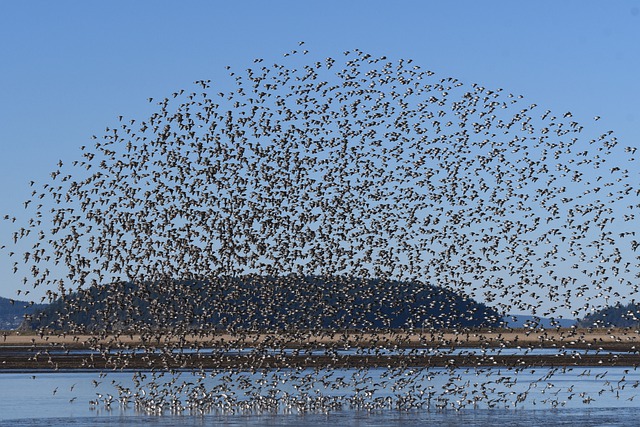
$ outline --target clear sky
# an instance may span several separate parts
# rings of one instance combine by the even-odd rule
[[[0,213],[21,216],[23,202],[31,197],[30,181],[46,182],[59,161],[68,162],[80,158],[80,146],[91,144],[91,136],[103,134],[105,127],[115,125],[118,116],[146,117],[150,111],[147,97],[162,98],[201,79],[221,80],[226,65],[241,69],[251,66],[255,57],[276,61],[302,41],[316,55],[327,58],[355,48],[377,55],[413,59],[419,66],[460,80],[523,95],[529,101],[558,112],[571,111],[578,120],[601,116],[605,127],[613,130],[625,146],[638,146],[640,134],[640,0],[600,1],[581,0],[520,2],[506,1],[291,1],[138,1],[97,2],[63,1],[0,2]],[[11,271],[11,262],[0,258],[0,296],[13,297],[22,283]],[[9,228],[5,222],[0,223],[0,238],[10,238]]]

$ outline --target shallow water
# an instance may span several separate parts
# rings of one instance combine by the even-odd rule
[[[565,373],[559,372],[548,378],[549,368],[521,371],[517,375],[507,369],[459,370],[430,369],[418,381],[419,389],[436,391],[446,397],[446,401],[434,399],[433,407],[408,410],[382,409],[369,412],[347,407],[327,413],[300,413],[295,410],[283,409],[274,414],[238,413],[214,413],[195,415],[187,411],[177,415],[164,411],[163,415],[150,415],[130,404],[126,406],[117,403],[117,387],[133,387],[133,372],[111,372],[101,375],[97,372],[11,373],[0,373],[0,425],[43,425],[51,426],[130,425],[191,426],[210,425],[243,426],[276,425],[347,425],[376,426],[397,425],[480,426],[501,424],[532,427],[553,424],[557,426],[634,425],[640,416],[640,398],[636,397],[640,388],[640,371],[613,367],[568,369]],[[474,390],[482,390],[488,386],[489,399],[456,410],[463,395],[471,396]],[[353,383],[337,390],[314,385],[315,392],[326,395],[354,394]],[[363,381],[364,385],[379,382],[386,369],[369,369]],[[348,378],[362,374],[359,369],[332,370],[333,375]],[[269,380],[276,374],[262,373],[247,377],[252,381]],[[405,391],[386,389],[377,390],[375,396],[382,397]],[[114,396],[114,403],[107,409],[104,404],[90,404],[91,400],[103,402],[107,396]],[[214,387],[220,382],[218,376],[204,379],[206,387]],[[291,383],[279,384],[279,393],[294,392]],[[516,396],[526,391],[528,395],[524,401],[516,402]],[[189,381],[195,376],[190,373],[183,373],[180,380]],[[506,398],[492,404],[492,396]],[[229,392],[240,394],[240,389]]]
[[[421,412],[392,412],[371,413],[350,411],[325,415],[319,414],[291,415],[249,415],[199,416],[123,416],[119,415],[65,418],[38,418],[11,420],[0,420],[0,426],[48,426],[52,427],[65,426],[85,427],[98,426],[158,426],[162,427],[223,425],[228,427],[253,426],[366,426],[370,427],[399,426],[423,426],[436,425],[440,427],[457,426],[479,427],[500,425],[518,427],[576,426],[586,427],[605,426],[629,426],[636,425],[640,412],[637,408],[602,408],[598,409],[549,410],[483,410],[429,413]]]

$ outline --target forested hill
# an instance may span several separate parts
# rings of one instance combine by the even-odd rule
[[[16,301],[6,298],[0,297],[0,330],[9,330],[14,329],[20,326],[24,319],[24,315],[44,308],[46,306],[36,304],[31,306],[30,303],[23,301]]]
[[[613,306],[609,306],[590,314],[586,316],[578,322],[578,326],[583,327],[632,327],[640,325],[640,304],[634,303],[624,305],[618,304]]]
[[[423,328],[486,327],[499,325],[503,316],[495,310],[468,297],[444,288],[408,282],[313,276],[279,277],[247,276],[240,278],[216,279],[212,281],[187,281],[175,280],[142,284],[124,283],[84,290],[55,302],[35,316],[27,326],[34,328],[49,328],[79,330],[137,330],[141,327],[160,328],[201,328],[267,330],[310,329],[336,329]]]

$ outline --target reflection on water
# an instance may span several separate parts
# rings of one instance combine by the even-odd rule
[[[19,425],[16,420],[33,425],[98,425],[103,422],[112,425],[138,425],[146,423],[157,425],[201,425],[223,422],[227,425],[330,425],[416,425],[433,422],[442,425],[491,425],[500,420],[510,425],[547,425],[550,418],[585,425],[596,425],[603,420],[630,425],[640,413],[638,391],[640,372],[628,368],[606,367],[580,368],[558,371],[551,377],[551,368],[527,369],[515,373],[511,370],[494,368],[445,370],[435,369],[406,372],[392,379],[386,376],[387,369],[296,370],[237,373],[229,382],[229,372],[211,373],[203,378],[190,372],[165,377],[146,373],[111,372],[103,374],[85,372],[45,373],[6,373],[0,375],[0,421],[7,425]],[[224,405],[218,405],[211,413],[200,414],[187,410],[176,416],[166,409],[160,417],[136,406],[138,396],[128,393],[136,389],[147,398],[156,391],[199,381],[216,399],[234,401],[227,412]],[[280,403],[269,412],[257,414],[236,404],[251,393],[261,393],[266,401],[271,398]],[[339,409],[325,413],[314,412],[308,403],[320,398],[343,403]],[[384,407],[388,397],[427,402],[417,408]],[[368,400],[381,402],[377,410],[367,411],[357,403]],[[288,397],[297,393],[309,400],[296,407]],[[158,393],[153,398],[160,402],[163,396]],[[142,386],[135,389],[136,381]]]
[[[636,425],[640,411],[635,408],[598,408],[600,409],[549,410],[467,410],[455,412],[398,412],[390,411],[371,413],[354,411],[326,414],[282,415],[230,415],[154,417],[150,416],[99,416],[79,418],[60,418],[13,420],[6,422],[0,421],[0,425],[23,426],[45,426],[49,427],[68,426],[82,427],[105,426],[158,426],[162,427],[223,425],[227,427],[254,426],[300,426],[304,427],[319,426],[336,426],[403,427],[436,425],[440,427],[459,426],[474,427],[502,425],[513,427],[547,427],[551,424],[562,426],[598,427],[603,426],[611,427]]]
[[[560,426],[598,427],[602,426],[617,427],[635,425],[640,414],[636,408],[604,408],[581,410],[556,410],[552,411],[532,410],[507,411],[503,410],[488,410],[449,412],[412,412],[402,413],[386,411],[377,413],[357,412],[349,412],[326,414],[282,415],[265,415],[181,416],[160,417],[144,416],[129,417],[125,416],[65,418],[31,419],[4,421],[0,420],[0,426],[45,426],[49,427],[68,426],[84,427],[103,426],[158,426],[162,427],[223,425],[227,427],[254,426],[299,426],[303,427],[322,426],[340,426],[401,427],[437,425],[441,427],[458,426],[479,427],[501,425],[516,427],[548,427],[550,423]]]

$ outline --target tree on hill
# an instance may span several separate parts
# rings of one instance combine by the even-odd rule
[[[595,312],[587,315],[578,322],[578,326],[583,327],[632,327],[640,325],[640,304],[636,303],[631,303],[624,305],[619,303],[613,306],[609,306]]]
[[[65,329],[79,331],[161,329],[205,329],[280,331],[295,329],[366,329],[490,327],[499,325],[503,316],[494,309],[477,302],[469,297],[444,288],[419,283],[338,277],[319,277],[313,276],[283,277],[246,276],[241,278],[219,278],[212,280],[172,280],[150,283],[118,283],[101,287],[92,287],[67,296],[34,315],[27,324],[31,328]]]

